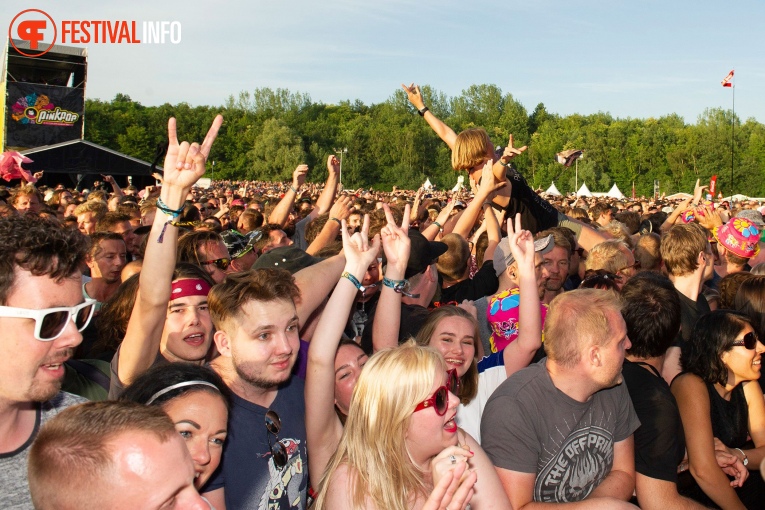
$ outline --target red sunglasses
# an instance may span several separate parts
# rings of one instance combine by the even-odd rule
[[[447,372],[447,380],[445,385],[438,388],[430,398],[417,405],[414,412],[417,412],[428,408],[433,407],[439,416],[443,416],[448,409],[449,395],[450,392],[456,395],[459,395],[460,385],[460,381],[455,368]]]

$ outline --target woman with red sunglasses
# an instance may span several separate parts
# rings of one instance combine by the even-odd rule
[[[445,508],[444,504],[432,496],[434,489],[459,476],[461,483],[454,498],[448,505],[455,509],[462,509],[469,503],[472,510],[493,509],[509,509],[510,505],[492,464],[478,443],[458,429],[455,420],[459,401],[455,394],[457,379],[454,372],[448,373],[443,357],[433,349],[419,346],[411,341],[399,347],[380,351],[369,359],[355,386],[343,435],[322,479],[315,506],[315,510],[385,509],[396,510]]]
[[[677,401],[685,434],[690,474],[694,475],[689,488],[680,489],[681,494],[708,505],[713,503],[724,509],[761,508],[765,492],[765,485],[757,470],[765,458],[765,399],[757,381],[761,375],[761,361],[765,347],[760,341],[749,318],[738,312],[719,310],[701,316],[695,326],[689,342],[682,348],[682,364],[685,371],[672,382],[671,389]],[[737,456],[750,469],[756,471],[739,487],[734,487],[715,460],[715,449]]]

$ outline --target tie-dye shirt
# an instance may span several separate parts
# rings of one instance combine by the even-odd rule
[[[518,286],[499,293],[489,298],[487,310],[487,319],[492,331],[490,341],[492,352],[500,352],[517,338],[519,329],[519,307],[520,299]],[[540,302],[541,323],[543,327],[549,305]]]

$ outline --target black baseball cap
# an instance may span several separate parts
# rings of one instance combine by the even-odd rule
[[[433,241],[428,241],[417,229],[410,229],[408,235],[410,242],[410,254],[404,278],[408,279],[425,271],[428,266],[436,262],[439,256],[446,252],[448,248],[445,243]],[[384,256],[383,264],[387,263]]]

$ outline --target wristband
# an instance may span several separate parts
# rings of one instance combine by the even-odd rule
[[[298,189],[297,189],[291,185],[290,184],[290,189],[296,194],[298,194]]]
[[[440,231],[443,231],[443,227],[439,222],[434,220],[432,223],[433,224],[437,225]]]
[[[157,208],[162,212],[175,218],[181,215],[185,208],[185,203],[178,209],[173,210],[168,206],[164,202],[161,198],[158,198],[157,203]]]
[[[356,277],[351,274],[347,271],[345,271],[341,274],[341,278],[345,278],[349,280],[357,289],[363,293],[366,289]]]
[[[426,106],[422,107],[424,108],[418,110],[418,114],[422,117],[424,117],[424,114],[430,109]]]
[[[165,233],[167,229],[168,225],[177,226],[177,223],[173,221],[179,217],[185,208],[185,204],[178,209],[174,210],[170,208],[163,202],[161,198],[158,198],[157,203],[157,208],[166,215],[171,216],[164,225],[157,239],[157,243],[162,243],[164,238]]]
[[[401,280],[394,280],[384,277],[383,280],[383,285],[394,290],[394,291],[398,293],[402,293],[405,287],[408,282],[409,281],[405,279]]]
[[[335,217],[330,217],[329,220],[337,222],[337,223],[341,228],[342,226],[341,220]]]
[[[408,280],[394,280],[384,277],[383,280],[383,285],[391,289],[395,292],[414,299],[419,298],[421,294],[412,294],[407,291],[408,284]]]

